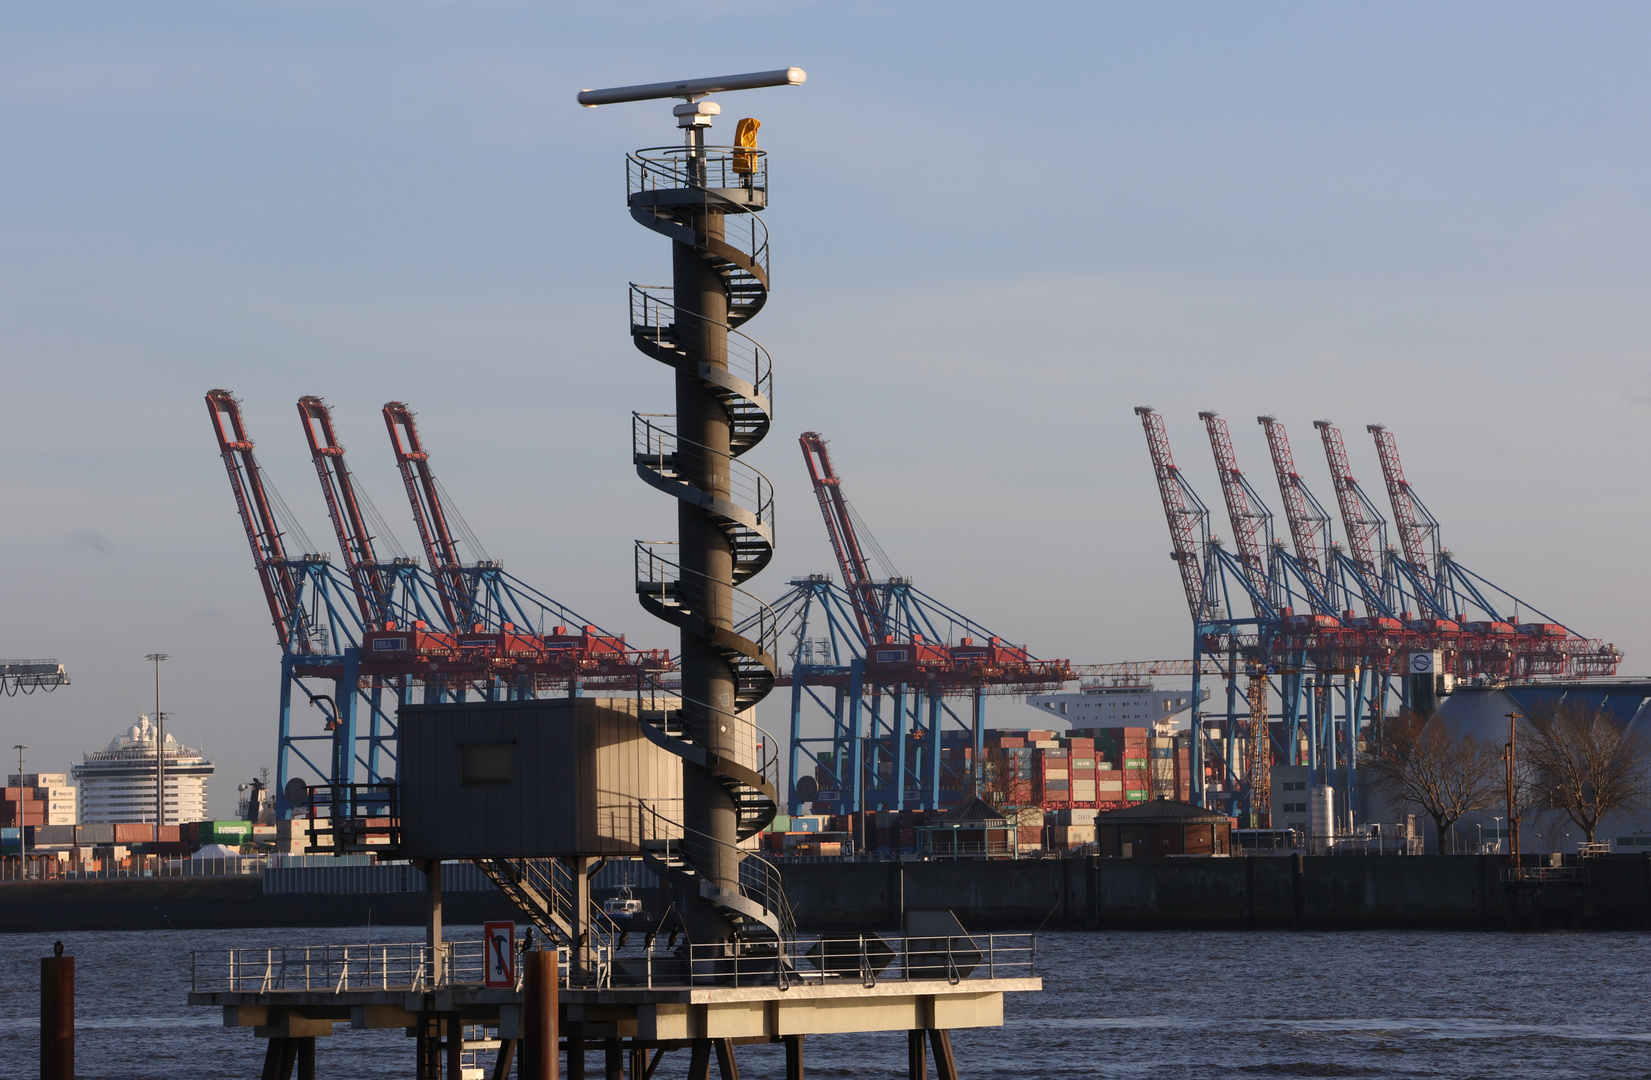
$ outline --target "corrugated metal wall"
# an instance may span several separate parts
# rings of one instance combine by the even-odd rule
[[[410,863],[342,864],[330,857],[318,857],[311,865],[293,865],[290,856],[282,866],[263,870],[263,890],[265,894],[323,894],[422,893],[426,886],[424,873]],[[641,860],[617,859],[608,861],[591,881],[594,889],[653,888],[661,884]],[[477,866],[470,862],[443,862],[442,867],[443,893],[490,891],[496,887]]]
[[[295,894],[422,893],[426,887],[425,874],[409,862],[376,865],[288,866],[266,869],[263,874],[263,893],[268,894]],[[486,891],[495,890],[495,885],[471,862],[451,862],[442,864],[442,887],[444,893]]]

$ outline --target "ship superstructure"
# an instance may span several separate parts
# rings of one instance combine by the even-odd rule
[[[1026,704],[1060,719],[1076,729],[1107,727],[1153,727],[1160,736],[1188,726],[1185,721],[1177,722],[1176,717],[1192,708],[1193,696],[1190,690],[1158,690],[1149,679],[1085,679],[1077,692],[1026,695]],[[1208,700],[1208,689],[1200,694],[1201,700]]]

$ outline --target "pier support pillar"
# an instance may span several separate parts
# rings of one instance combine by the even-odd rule
[[[925,1033],[922,1029],[908,1030],[908,1080],[927,1080],[926,1052],[924,1043]]]
[[[440,1039],[440,1022],[432,1013],[420,1013],[416,1040],[417,1065],[416,1080],[441,1080]],[[286,1074],[281,1074],[276,1080],[286,1080]],[[273,1080],[267,1076],[264,1080]]]
[[[785,1080],[804,1080],[804,1035],[790,1035],[783,1037],[785,1048],[786,1065]]]
[[[40,1010],[40,1064],[42,1080],[74,1080],[74,1036],[75,978],[74,957],[61,955],[62,947],[60,942],[56,947],[57,955],[41,959]]]
[[[566,1046],[567,1050],[566,1071],[568,1080],[586,1080],[583,1034],[583,1024],[568,1023],[567,1027]]]
[[[441,1024],[446,1036],[445,1044],[446,1074],[448,1080],[459,1080],[462,1076],[463,1021],[455,1014],[450,1014]]]
[[[697,1039],[692,1041],[688,1080],[710,1080],[710,1041],[706,1039]]]
[[[277,1036],[269,1039],[260,1080],[291,1080],[296,1066],[297,1080],[315,1080],[315,1037],[283,1037]]]
[[[715,1040],[715,1047],[721,1080],[739,1080],[738,1069],[734,1054],[734,1045],[731,1039],[724,1038]]]
[[[604,1080],[625,1080],[623,1044],[618,1037],[609,1037],[604,1040],[604,1049],[605,1065]]]
[[[496,1058],[492,1080],[509,1080],[520,1039],[503,1039]],[[521,1075],[532,1080],[541,1080],[537,1077],[534,1077],[524,1068]],[[552,1043],[551,1062],[556,1062],[556,1050]],[[555,1073],[551,1072],[550,1077],[554,1080]]]
[[[948,1029],[930,1029],[928,1032],[935,1062],[938,1080],[959,1080]]]

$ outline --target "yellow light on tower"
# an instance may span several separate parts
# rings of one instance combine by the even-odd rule
[[[755,174],[757,166],[757,155],[753,152],[757,146],[757,132],[761,125],[759,120],[752,118],[742,118],[736,123],[735,138],[735,151],[733,155],[732,167],[735,173],[747,176]]]

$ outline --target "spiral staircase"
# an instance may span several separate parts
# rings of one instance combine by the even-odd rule
[[[733,676],[732,703],[718,706],[657,685],[638,711],[644,734],[656,745],[681,759],[685,770],[698,770],[728,794],[735,811],[737,841],[750,838],[772,821],[778,809],[776,742],[744,717],[772,689],[777,673],[774,614],[740,585],[767,566],[775,549],[773,488],[764,475],[738,459],[763,439],[771,427],[771,361],[765,349],[738,329],[762,309],[768,294],[768,240],[757,213],[766,205],[766,163],[761,153],[749,148],[671,147],[640,150],[627,158],[628,204],[634,220],[693,253],[721,282],[727,303],[727,321],[718,324],[676,305],[671,288],[631,285],[632,342],[643,354],[692,379],[728,419],[727,452],[681,437],[671,416],[633,413],[633,462],[640,479],[700,514],[724,536],[732,555],[731,581],[713,581],[682,565],[671,542],[638,541],[635,555],[637,595],[645,610],[702,641]],[[773,948],[783,962],[794,927],[777,871],[768,861],[642,806],[638,826],[644,858],[657,874],[717,909],[732,928],[734,941],[744,950]],[[727,587],[733,607],[716,619],[697,609],[698,601]],[[723,735],[705,742],[694,736],[689,714]],[[726,479],[726,491],[709,490],[694,479],[707,474]],[[707,869],[737,865],[737,882]],[[715,358],[700,351],[708,339],[719,345]]]

